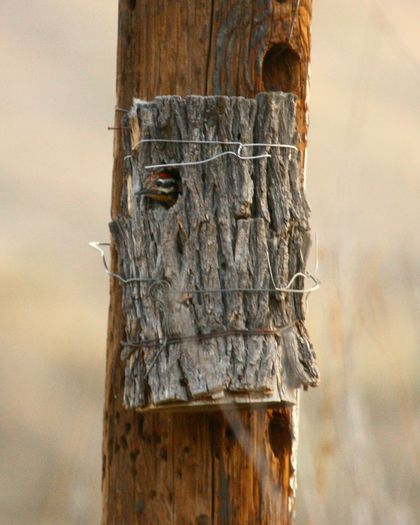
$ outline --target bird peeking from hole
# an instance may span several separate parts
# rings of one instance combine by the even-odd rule
[[[181,191],[181,185],[179,173],[175,170],[168,170],[170,169],[157,172],[154,171],[147,175],[141,190],[134,194],[139,198],[142,194],[147,198],[160,203],[168,208],[174,205]]]

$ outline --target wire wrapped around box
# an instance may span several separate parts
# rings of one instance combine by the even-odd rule
[[[304,295],[274,291],[274,285],[284,285],[296,274],[304,271],[310,241],[308,220],[309,208],[305,199],[298,152],[294,149],[254,146],[243,154],[268,154],[253,160],[242,160],[230,154],[217,155],[235,148],[215,142],[233,142],[267,144],[296,144],[295,96],[278,92],[259,94],[254,100],[237,97],[159,97],[150,102],[136,101],[128,115],[124,117],[125,172],[120,215],[110,225],[118,257],[118,273],[133,282],[122,284],[126,339],[122,344],[122,356],[126,361],[124,400],[125,406],[140,409],[163,408],[206,409],[227,403],[262,404],[295,403],[298,387],[315,386],[319,379],[314,354],[304,324]],[[146,165],[186,163],[178,168],[183,192],[169,209],[145,197],[135,198],[150,171]],[[303,288],[303,280],[300,276],[293,285]],[[217,156],[213,161],[193,164]],[[163,139],[167,142],[143,139]]]

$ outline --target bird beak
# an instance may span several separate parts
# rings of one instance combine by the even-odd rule
[[[136,198],[137,197],[140,197],[141,195],[145,195],[153,193],[150,189],[144,188],[135,193]]]

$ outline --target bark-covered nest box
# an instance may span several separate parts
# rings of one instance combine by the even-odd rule
[[[304,325],[304,298],[302,294],[275,290],[285,287],[296,274],[304,271],[310,241],[308,219],[309,210],[304,194],[299,152],[293,148],[267,146],[263,144],[296,145],[298,140],[295,119],[296,99],[291,93],[260,93],[254,100],[241,97],[162,96],[150,102],[135,100],[132,109],[123,120],[125,171],[120,215],[110,225],[118,257],[118,272],[127,282],[121,282],[125,330],[120,356],[126,360],[124,402],[127,407],[139,409],[208,409],[222,405],[272,405],[295,402],[298,387],[318,384],[315,356]],[[166,172],[176,178],[177,190],[169,204],[155,200],[147,190],[154,175]],[[262,145],[242,147],[240,153],[242,157],[261,156],[253,159],[241,159],[231,152],[237,153],[237,143]],[[301,276],[293,281],[293,288],[303,288],[306,284]],[[171,184],[161,179],[158,183],[163,190]]]

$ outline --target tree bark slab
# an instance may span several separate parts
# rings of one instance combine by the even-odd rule
[[[119,258],[119,273],[126,279],[146,279],[123,284],[122,297],[126,337],[123,356],[126,360],[124,406],[137,409],[192,409],[217,407],[221,404],[274,405],[284,402],[296,403],[297,388],[317,385],[319,379],[314,355],[304,324],[304,299],[301,294],[277,292],[274,287],[284,287],[296,273],[304,271],[310,241],[308,220],[309,212],[303,189],[299,154],[295,149],[262,146],[246,147],[240,153],[245,156],[265,154],[269,156],[252,160],[241,160],[226,151],[237,151],[235,145],[164,142],[138,142],[142,139],[210,141],[295,145],[299,142],[296,127],[296,97],[290,93],[259,93],[255,99],[240,97],[162,96],[151,102],[136,101],[124,123],[131,129],[125,134],[126,166],[120,204],[122,211],[110,225]],[[208,163],[178,167],[182,191],[175,205],[168,209],[146,198],[137,199],[135,193],[140,190],[148,173],[147,165],[197,162],[214,156],[218,157]],[[303,288],[302,277],[293,282],[293,288]]]

